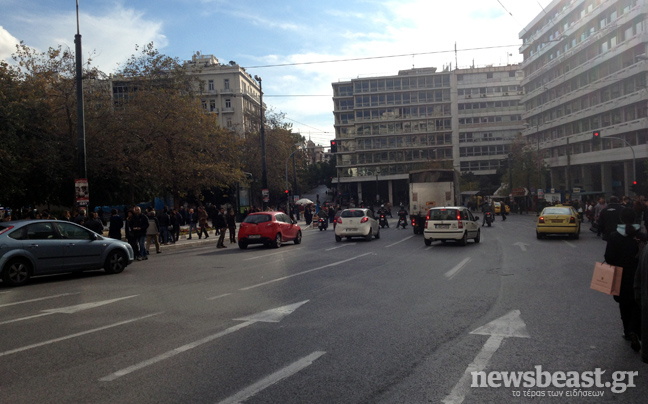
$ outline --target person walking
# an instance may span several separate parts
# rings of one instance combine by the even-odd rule
[[[168,212],[168,208],[169,207],[165,206],[162,211],[157,213],[157,218],[159,226],[160,237],[160,241],[162,245],[166,245],[169,241],[169,234],[170,218]]]
[[[607,243],[604,257],[607,264],[623,268],[620,292],[618,296],[613,296],[614,300],[618,303],[624,332],[623,337],[631,342],[631,348],[636,351],[640,351],[641,329],[641,306],[636,302],[634,285],[635,281],[635,274],[638,264],[639,242],[645,243],[647,234],[640,232],[640,226],[635,224],[635,211],[630,208],[623,208],[620,213],[621,224],[617,225],[616,230],[606,236]]]
[[[118,213],[117,209],[113,208],[111,211],[110,224],[108,237],[115,239],[122,240],[122,229],[124,225],[124,221]]]
[[[139,245],[133,229],[132,230],[134,213],[132,209],[127,210],[127,217],[124,222],[125,226],[125,234],[128,242],[131,246],[134,252],[134,257],[139,258]]]
[[[205,238],[209,238],[208,227],[208,215],[204,207],[201,206],[197,208],[198,211],[197,216],[198,214],[199,225],[200,227],[198,232],[199,240],[204,232]]]
[[[156,253],[161,253],[160,246],[159,238],[160,234],[159,228],[160,228],[159,222],[156,216],[155,211],[151,210],[148,214],[147,219],[149,223],[146,233],[146,243],[145,241],[146,252],[148,255],[151,242],[154,242],[156,249]]]
[[[149,225],[149,221],[147,217],[143,215],[139,206],[135,206],[133,209],[132,226],[133,234],[136,240],[138,247],[139,251],[139,255],[136,260],[148,260],[147,253],[145,243],[147,232]]]
[[[648,248],[644,247],[639,257],[639,262],[635,273],[634,286],[634,296],[635,300],[639,306],[640,313],[640,332],[639,337],[643,336],[647,338],[648,334]],[[641,358],[644,363],[648,363],[648,345],[645,340],[641,347]]]
[[[170,242],[174,244],[179,240],[180,226],[182,218],[178,212],[177,209],[173,209],[169,216],[170,216]]]
[[[610,202],[600,213],[598,218],[599,224],[598,230],[602,237],[603,240],[607,241],[608,237],[617,229],[617,225],[622,224],[620,214],[626,208],[620,202],[617,196],[610,197]]]
[[[103,235],[103,225],[99,219],[98,218],[98,214],[95,212],[91,212],[89,216],[91,217],[83,222],[85,223],[82,225],[100,235]]]
[[[216,217],[216,222],[214,225],[215,227],[220,233],[219,239],[217,244],[217,248],[227,248],[224,244],[224,239],[227,227],[227,223],[225,215],[225,209],[221,208],[219,213]]]
[[[231,244],[236,243],[235,232],[236,234],[236,220],[235,213],[233,209],[229,209],[229,213],[227,216],[227,227],[229,230],[230,242]]]
[[[200,235],[197,230],[198,216],[194,211],[194,209],[190,208],[187,214],[187,216],[186,221],[189,226],[188,240],[192,240],[192,233],[195,229],[196,234],[200,237]]]

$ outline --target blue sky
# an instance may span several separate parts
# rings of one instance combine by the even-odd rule
[[[266,103],[278,112],[283,112],[295,130],[323,145],[334,137],[331,82],[359,77],[393,75],[410,68],[455,66],[455,42],[458,50],[457,61],[459,67],[498,65],[521,62],[519,32],[552,1],[548,0],[407,0],[393,1],[371,0],[280,0],[157,0],[79,0],[80,24],[84,55],[93,54],[94,65],[107,73],[114,72],[135,50],[135,46],[153,42],[161,53],[187,61],[194,53],[213,54],[223,63],[235,61],[253,75],[262,76]],[[0,0],[0,59],[9,60],[19,40],[41,51],[61,45],[73,48],[76,29],[76,0]],[[359,58],[375,59],[275,67],[260,67],[269,65],[355,59]],[[408,55],[399,57],[374,58],[394,55]]]

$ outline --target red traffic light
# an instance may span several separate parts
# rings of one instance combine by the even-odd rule
[[[289,190],[287,188],[285,191],[286,196],[287,195],[289,194]]]
[[[593,134],[593,138],[595,139],[599,139],[600,137],[600,132],[598,131],[594,131]]]

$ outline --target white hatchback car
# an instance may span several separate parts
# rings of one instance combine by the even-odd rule
[[[364,208],[350,208],[342,211],[336,219],[335,232],[335,238],[338,242],[342,240],[342,236],[348,239],[352,237],[363,237],[370,242],[373,236],[378,240],[380,237],[380,229],[378,223],[374,217],[374,214],[372,210]]]
[[[424,231],[424,240],[426,246],[430,246],[432,241],[439,240],[444,242],[447,240],[455,240],[461,245],[465,246],[468,239],[474,239],[475,243],[480,243],[480,226],[478,222],[479,217],[474,215],[465,207],[449,206],[451,207],[436,207],[429,210],[426,219]]]

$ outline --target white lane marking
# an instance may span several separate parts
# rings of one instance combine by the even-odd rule
[[[225,294],[224,294],[208,298],[206,299],[209,300],[213,300],[225,297],[231,295],[231,293],[227,293]]]
[[[67,293],[56,295],[39,298],[22,301],[15,302],[11,303],[7,303],[2,305],[0,305],[0,308],[5,307],[22,304],[40,301],[57,298],[65,296],[76,295],[80,294],[80,292],[75,292],[73,293]]]
[[[137,364],[118,371],[99,379],[99,381],[113,381],[123,376],[143,368],[172,357],[176,355],[189,350],[223,336],[239,330],[255,323],[255,321],[247,321],[210,336],[186,345],[177,348]]]
[[[471,259],[472,258],[468,257],[463,260],[453,268],[447,272],[446,271],[445,276],[449,279],[447,280],[452,280],[459,272]]]
[[[309,366],[317,359],[327,353],[323,351],[315,351],[309,355],[276,372],[253,384],[232,396],[231,396],[217,404],[233,404],[240,403],[255,395],[270,386],[278,382],[295,374]]]
[[[327,249],[325,249],[325,251],[329,251],[337,249],[342,248],[349,246],[353,246],[357,244],[358,243],[344,243],[344,244],[334,247]]]
[[[562,241],[572,248],[576,248],[576,245],[573,244],[565,240]]]
[[[517,242],[512,245],[519,246],[523,252],[527,251],[527,249],[526,247],[530,245],[522,242]]]
[[[250,260],[254,260],[269,257],[276,255],[282,254],[288,252],[297,251],[305,248],[302,248],[304,247],[300,248],[292,248],[288,251],[283,251],[283,250],[279,252],[268,254],[253,257],[242,259],[245,261]]]
[[[412,235],[410,236],[405,238],[399,241],[386,246],[384,247],[386,248],[391,247],[398,244],[403,242],[414,237],[414,235]]]
[[[461,404],[464,400],[471,387],[472,372],[481,372],[488,364],[493,355],[501,345],[504,338],[512,337],[525,338],[530,338],[523,320],[521,319],[519,310],[513,310],[507,314],[485,325],[474,330],[469,334],[489,335],[488,339],[481,350],[474,359],[472,363],[468,365],[464,373],[449,395],[444,398],[443,404]]]
[[[39,347],[70,339],[92,333],[108,329],[122,325],[145,319],[154,316],[161,314],[161,312],[151,314],[133,319],[124,321],[101,327],[81,332],[58,338],[50,340],[3,352],[0,352],[0,357],[20,352]]]
[[[0,325],[2,325],[22,321],[45,316],[58,313],[67,314],[71,314],[75,313],[79,311],[90,309],[122,300],[127,299],[138,296],[139,295],[133,295],[125,297],[102,301],[97,302],[87,303],[71,306],[53,309],[42,310],[40,314],[29,316],[11,320],[0,322]]]
[[[143,368],[167,359],[184,352],[244,328],[257,322],[278,322],[304,304],[308,302],[308,300],[268,310],[243,318],[235,319],[235,321],[240,320],[244,322],[217,333],[166,352],[150,359],[120,370],[102,378],[98,381],[112,381],[118,378]]]
[[[367,255],[374,254],[373,252],[369,252],[355,257],[340,261],[329,264],[319,267],[308,270],[283,277],[274,279],[269,281],[239,289],[239,290],[244,291],[263,286],[272,283],[277,282],[297,276],[305,274],[322,269],[334,266],[354,260],[362,257]]]

